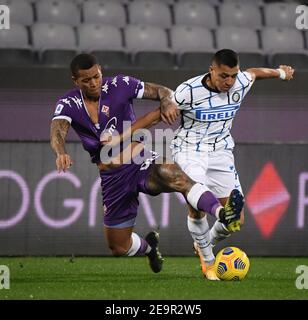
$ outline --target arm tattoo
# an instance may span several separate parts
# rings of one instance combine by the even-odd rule
[[[50,143],[52,148],[56,154],[57,155],[66,153],[65,146],[65,139],[67,134],[70,127],[70,123],[66,120],[62,119],[56,119],[51,122],[50,135]]]
[[[144,90],[143,99],[159,100],[161,101],[167,98],[170,98],[172,93],[171,89],[168,88],[163,86],[159,85],[153,83],[145,82],[145,86]]]

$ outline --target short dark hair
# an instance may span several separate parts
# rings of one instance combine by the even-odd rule
[[[225,65],[231,68],[232,68],[238,65],[239,63],[239,58],[238,53],[230,49],[224,49],[217,51],[214,56],[212,62],[214,62],[218,65]]]
[[[81,70],[85,70],[89,69],[95,65],[98,64],[97,58],[93,55],[85,53],[83,53],[74,57],[70,65],[71,72],[74,77],[78,77],[78,71]]]

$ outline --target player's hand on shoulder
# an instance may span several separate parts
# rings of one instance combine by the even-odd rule
[[[285,79],[282,80],[287,81],[288,81],[292,79],[293,78],[294,70],[291,66],[285,65],[280,65],[279,68],[282,69],[285,73],[286,74]]]
[[[59,174],[62,170],[64,172],[69,169],[72,165],[73,163],[71,159],[70,155],[66,154],[59,154],[61,155],[57,155],[56,162],[56,166]]]
[[[178,109],[177,105],[174,101],[169,98],[166,98],[161,100],[160,109],[161,107],[161,117],[162,121],[170,125],[172,125],[176,120],[180,113]]]

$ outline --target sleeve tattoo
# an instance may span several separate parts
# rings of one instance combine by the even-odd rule
[[[156,101],[162,100],[166,98],[170,98],[172,94],[172,90],[166,87],[159,85],[153,83],[145,82],[145,85],[143,97],[145,99],[158,100]]]
[[[50,135],[50,143],[53,150],[56,154],[57,155],[64,154],[66,153],[65,146],[65,141],[68,131],[70,127],[70,123],[66,120],[62,119],[56,119],[51,122]]]

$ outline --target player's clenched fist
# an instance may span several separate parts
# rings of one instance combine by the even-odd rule
[[[280,69],[281,69],[285,72],[285,76],[284,76],[283,80],[288,81],[292,79],[293,78],[294,70],[291,66],[284,65],[280,65],[279,68]]]
[[[61,171],[65,172],[68,168],[69,169],[73,163],[69,155],[67,154],[60,154],[62,155],[58,155],[56,159],[56,163],[57,169],[60,174]]]

